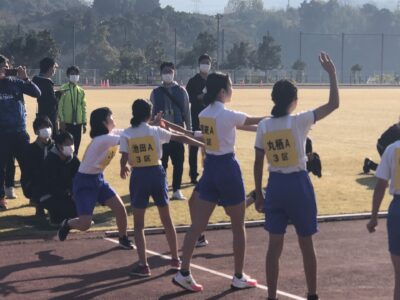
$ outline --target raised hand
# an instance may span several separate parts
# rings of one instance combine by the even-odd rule
[[[28,77],[26,70],[26,67],[19,66],[17,69],[17,77],[20,79],[27,79]]]
[[[323,69],[328,73],[328,74],[333,75],[336,73],[336,69],[334,64],[327,53],[323,52],[321,52],[319,56],[319,60]]]

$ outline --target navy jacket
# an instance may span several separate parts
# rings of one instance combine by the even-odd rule
[[[40,97],[41,92],[35,84],[29,80],[26,81],[10,77],[6,77],[0,81],[0,134],[15,133],[26,131],[26,112],[23,94],[25,94],[35,98]]]

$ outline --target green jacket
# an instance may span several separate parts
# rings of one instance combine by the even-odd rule
[[[58,111],[59,117],[61,122],[69,124],[82,124],[86,125],[87,121],[86,114],[86,104],[85,93],[83,89],[77,85],[71,83],[67,83],[62,85],[60,89],[63,92],[58,105]]]

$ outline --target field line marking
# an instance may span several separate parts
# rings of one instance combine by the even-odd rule
[[[191,263],[191,268],[194,268],[215,275],[231,280],[233,276],[224,273],[195,264]],[[287,297],[291,299],[298,300],[306,300],[305,298],[292,294],[278,290],[276,294]],[[171,260],[171,257],[151,250],[148,250],[147,248],[146,252],[152,255],[154,255],[162,258],[167,260]],[[116,244],[120,244],[117,240],[109,238],[103,238],[105,240]],[[257,284],[257,288],[259,288],[266,291],[268,290],[267,286],[261,284]]]

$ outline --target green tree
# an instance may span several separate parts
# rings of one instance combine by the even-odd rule
[[[230,51],[227,56],[227,62],[226,67],[233,69],[244,68],[248,67],[250,64],[250,57],[251,51],[249,43],[245,42],[240,42],[240,44],[235,43]]]
[[[179,65],[190,66],[196,66],[198,57],[202,54],[207,53],[212,56],[215,54],[217,46],[216,43],[216,37],[208,32],[201,32],[197,37],[193,44],[192,49],[184,54],[182,59]]]
[[[275,43],[274,39],[269,33],[265,36],[263,36],[263,40],[258,46],[258,48],[255,53],[254,63],[256,68],[262,70],[268,71],[279,67],[281,63],[281,46]]]
[[[152,40],[146,47],[144,51],[144,53],[147,63],[147,67],[150,68],[157,68],[160,66],[161,62],[165,60],[165,52],[163,46],[161,42],[157,40]]]
[[[109,34],[107,25],[100,25],[96,33],[89,43],[88,47],[77,57],[78,62],[83,65],[87,68],[100,69],[101,75],[118,65],[119,59],[119,52],[115,47],[111,46],[107,39]]]
[[[15,38],[6,44],[1,50],[2,53],[10,58],[15,65],[24,65],[30,68],[37,68],[40,60],[46,56],[57,58],[59,54],[59,50],[49,31],[44,30],[42,31],[31,31],[23,36],[19,36]]]
[[[305,62],[299,59],[295,61],[296,62],[292,65],[292,69],[297,72],[295,74],[297,83],[298,82],[303,82],[304,78],[304,73],[306,66]]]

